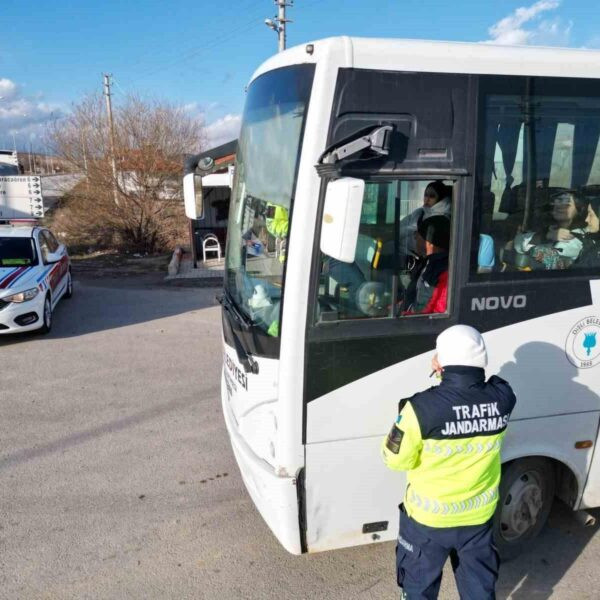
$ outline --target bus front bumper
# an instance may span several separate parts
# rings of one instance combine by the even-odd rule
[[[234,454],[244,482],[249,493],[257,509],[275,536],[288,552],[298,555],[302,553],[300,534],[298,498],[296,477],[282,477],[277,475],[275,469],[268,463],[257,456],[238,433],[236,423],[229,405],[227,389],[222,374],[221,389],[221,395],[224,418]]]

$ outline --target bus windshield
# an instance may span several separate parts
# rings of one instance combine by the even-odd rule
[[[230,209],[226,255],[226,287],[231,299],[249,321],[271,336],[278,337],[281,301],[283,293],[283,277],[292,212],[294,191],[305,119],[315,65],[294,65],[269,72],[256,79],[250,86],[244,112],[236,159],[236,169]]]

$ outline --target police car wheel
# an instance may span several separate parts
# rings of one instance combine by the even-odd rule
[[[502,561],[514,558],[524,550],[527,543],[538,535],[545,523],[551,510],[555,488],[555,475],[553,465],[547,460],[539,458],[527,458],[512,462],[504,466],[500,485],[499,500],[494,519],[494,540]]]
[[[71,270],[69,269],[67,276],[67,280],[66,289],[64,294],[64,298],[71,298],[73,294],[73,287]]]
[[[51,300],[48,294],[45,299],[43,313],[42,317],[43,323],[41,329],[40,327],[40,332],[44,334],[50,332],[52,325],[52,311]]]

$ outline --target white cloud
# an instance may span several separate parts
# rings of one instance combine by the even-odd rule
[[[560,7],[560,0],[540,0],[530,6],[517,8],[514,12],[491,26],[488,31],[491,37],[487,42],[491,43],[509,45],[534,45],[565,46],[569,44],[572,22],[565,23],[559,18],[541,20],[541,16],[549,11],[553,11]]]
[[[37,97],[31,97],[24,94],[19,85],[10,79],[0,78],[0,133],[0,146],[12,147],[13,141],[12,136],[14,135],[18,149],[28,149],[30,143],[39,150],[44,131],[44,126],[54,119],[62,117],[63,112],[60,106],[47,103]]]
[[[198,113],[200,108],[198,103],[196,102],[191,102],[186,104],[185,104],[180,108],[185,112],[194,113]]]
[[[241,114],[227,114],[227,115],[206,126],[206,132],[208,143],[208,148],[212,148],[236,139],[239,134],[241,123]]]
[[[9,99],[15,96],[17,91],[17,85],[12,81],[8,79],[4,78],[0,78],[0,98],[5,99]]]

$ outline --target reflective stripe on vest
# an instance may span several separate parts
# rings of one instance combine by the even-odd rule
[[[496,450],[499,451],[501,447],[501,439],[494,440],[496,441],[472,443],[468,441],[464,444],[456,443],[455,440],[452,444],[444,443],[437,443],[430,440],[426,441],[423,446],[423,451],[425,452],[447,457],[457,454],[479,454]]]
[[[460,503],[446,503],[422,496],[417,494],[411,490],[408,501],[420,510],[437,515],[458,514],[462,513],[485,506],[497,501],[498,497],[498,488],[494,488]]]

